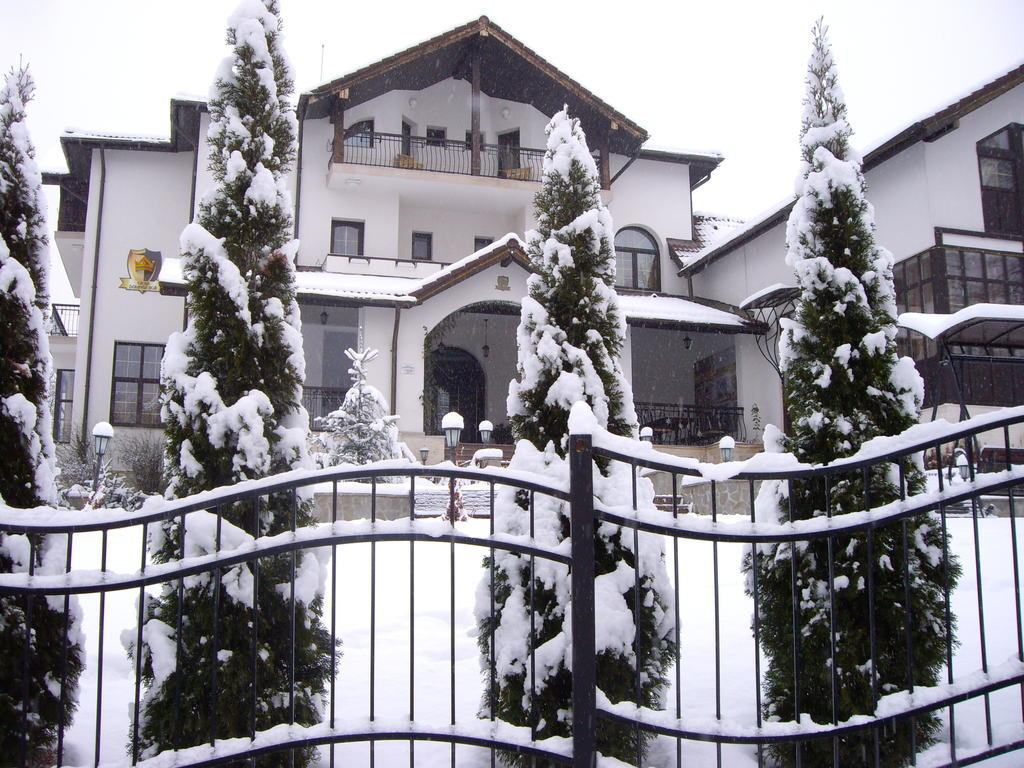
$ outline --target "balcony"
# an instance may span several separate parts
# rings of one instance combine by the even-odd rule
[[[52,336],[77,337],[79,325],[80,306],[76,304],[52,304],[52,311],[47,330],[48,334]]]
[[[654,444],[699,446],[713,444],[727,434],[740,442],[746,442],[745,422],[743,416],[744,409],[740,406],[706,406],[644,402],[636,402],[636,408],[639,425],[652,427]]]
[[[373,132],[367,132],[346,137],[342,147],[335,147],[334,162],[341,163],[504,179],[531,182],[541,182],[544,150],[514,146],[482,144],[479,159],[479,171],[475,172],[473,166],[473,154],[470,142],[444,139]]]

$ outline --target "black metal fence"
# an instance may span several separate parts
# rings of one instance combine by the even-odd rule
[[[746,429],[743,406],[703,406],[684,404],[637,402],[636,409],[640,425],[652,427],[654,444],[675,445],[707,445],[715,443],[722,437],[728,435],[740,442],[746,442]]]
[[[47,535],[67,540],[65,573],[43,575],[32,571],[0,575],[0,593],[32,603],[32,597],[98,596],[96,635],[87,627],[96,668],[84,675],[80,709],[92,708],[95,719],[87,763],[109,762],[124,754],[122,742],[110,746],[110,717],[120,719],[113,733],[123,736],[140,721],[142,614],[147,589],[206,574],[219,584],[226,569],[243,564],[258,570],[261,559],[291,554],[291,616],[295,616],[296,556],[309,550],[330,548],[330,599],[324,612],[332,640],[340,638],[339,591],[367,590],[368,652],[360,712],[340,711],[339,688],[332,674],[322,724],[294,725],[276,736],[255,729],[226,741],[212,728],[206,745],[178,744],[175,766],[211,766],[314,746],[327,750],[333,767],[336,749],[353,742],[365,742],[370,766],[385,742],[407,742],[409,765],[416,765],[417,743],[446,743],[454,766],[462,750],[510,751],[551,763],[594,766],[597,722],[613,720],[674,741],[675,757],[662,746],[657,758],[662,765],[732,765],[733,749],[762,766],[768,744],[792,744],[799,760],[801,745],[863,731],[880,741],[887,728],[930,712],[945,712],[949,754],[943,766],[965,765],[1024,746],[1024,634],[1022,630],[1018,541],[1013,489],[1024,483],[1024,467],[1011,464],[1011,429],[1024,424],[1024,408],[940,430],[934,426],[912,433],[886,453],[813,468],[755,472],[756,464],[738,463],[730,470],[663,455],[619,438],[575,434],[569,440],[570,487],[521,471],[386,465],[290,473],[173,501],[161,501],[138,512],[46,513],[0,507],[0,534],[26,534],[32,564]],[[946,684],[915,691],[901,704],[876,689],[876,714],[831,723],[766,722],[762,704],[763,671],[756,577],[752,589],[753,627],[723,626],[723,574],[718,555],[727,547],[783,542],[833,541],[854,533],[867,537],[922,515],[935,515],[946,533],[949,506],[969,503],[974,554],[966,614],[961,610],[961,651],[946,648]],[[571,575],[573,740],[536,741],[536,727],[517,727],[457,711],[462,688],[496,691],[496,650],[492,641],[485,647],[484,682],[474,674],[457,677],[456,636],[463,634],[456,597],[460,585],[487,580],[490,618],[495,616],[494,552],[515,552],[530,561],[545,560],[566,565]],[[692,680],[684,678],[685,663],[677,662],[664,711],[607,702],[596,688],[594,529],[601,524],[631,529],[634,543],[654,534],[669,544],[676,656],[686,658],[688,640],[701,634],[713,637],[714,663],[704,658]],[[1003,435],[1006,463],[999,471],[976,475],[970,454],[967,476],[952,484],[939,472],[930,491],[909,497],[900,472],[901,501],[864,511],[783,525],[756,517],[756,484],[770,479],[790,484],[867,472],[880,465],[900,468],[916,454],[948,455],[951,444],[963,445],[969,454],[980,433]],[[287,497],[295,510],[302,491],[318,488],[324,525],[290,529],[276,536],[257,536],[233,548],[222,547],[220,532],[225,509],[251,506],[256,520],[264,499]],[[446,595],[447,609],[432,614],[447,636],[447,697],[424,704],[416,689],[422,682],[418,609],[426,595]],[[158,525],[174,522],[186,528],[194,513],[216,515],[216,545],[213,552],[157,564],[152,561],[145,542]],[[427,518],[417,512],[420,486],[436,478],[449,490],[449,511],[458,508],[459,481],[487,488],[489,523],[455,521],[455,515]],[[710,484],[710,505],[699,514],[639,509],[638,477],[651,471],[666,473],[675,499],[696,481]],[[595,456],[626,463],[632,470],[632,507],[595,508],[592,469]],[[385,630],[379,625],[381,586],[407,576],[407,624],[392,631],[404,634],[401,655],[382,656]],[[535,499],[542,495],[569,505],[572,534],[570,548],[542,545],[533,535]],[[723,660],[723,642],[735,633],[747,635],[750,654],[749,694],[730,712],[723,707],[724,673],[740,659]],[[1007,494],[1010,513],[1000,551],[980,549],[979,499],[995,493]],[[495,492],[504,487],[523,495],[530,513],[530,532],[519,537],[495,532]],[[130,681],[112,681],[103,670],[110,621],[119,621],[134,641]],[[977,701],[984,707],[985,744],[957,753],[957,715]],[[985,611],[1006,618],[1014,658],[1002,665],[991,664]],[[339,548],[369,547],[368,569],[362,582],[338,583]],[[1012,557],[1012,601],[994,606],[983,570]],[[136,570],[109,569],[110,538],[137,536]],[[469,546],[490,555],[490,565],[457,572],[456,549]],[[438,572],[417,570],[417,560],[427,548],[445,547],[449,567]],[[708,574],[691,574],[683,546],[711,548]],[[359,479],[366,519],[349,520],[341,502]],[[106,599],[122,593],[138,595],[137,613],[107,615]],[[83,537],[91,537],[98,561],[73,565],[72,550]],[[993,728],[994,697],[1000,708],[1015,707],[1015,728]],[[686,599],[700,592],[714,609],[698,615],[687,611]],[[33,716],[31,691],[17,691],[23,725]],[[28,668],[33,628],[29,609],[20,663]],[[381,690],[383,670],[406,675],[400,689]],[[54,760],[64,766],[67,723],[57,733]],[[977,652],[977,669],[955,666],[967,647]],[[384,519],[396,498],[407,506],[402,519]],[[693,745],[712,748],[706,759],[683,759]],[[803,660],[798,638],[793,647],[798,692]],[[104,706],[104,686],[128,694]],[[946,629],[953,621],[949,583],[945,584]],[[733,514],[737,486],[746,499],[742,515]],[[212,711],[219,687],[215,671],[208,683]],[[69,694],[63,674],[54,670],[62,698]],[[219,652],[216,610],[210,653]],[[864,764],[887,765],[877,749]],[[968,633],[967,613],[976,612],[977,630]],[[23,754],[4,757],[23,767],[29,763]],[[294,624],[280,644],[295,643]],[[1004,693],[1017,685],[1021,690],[1008,703]],[[535,636],[531,636],[529,665],[534,667]],[[870,577],[865,597],[875,611]],[[138,751],[123,758],[125,764],[139,762]],[[881,566],[868,557],[868,573]],[[801,600],[794,580],[793,605]],[[537,694],[531,675],[529,701]],[[332,649],[332,670],[340,660]],[[208,715],[181,711],[180,717]],[[290,696],[295,697],[294,665]]]
[[[324,429],[321,420],[342,405],[348,388],[328,387],[318,387],[304,386],[303,391],[303,406],[309,415],[311,430],[320,431]]]
[[[375,132],[358,134],[346,138],[343,151],[343,162],[363,165],[420,170],[537,182],[542,181],[542,165],[544,150],[516,146],[481,144],[479,173],[474,174],[471,146],[469,142],[442,138],[411,136]]]

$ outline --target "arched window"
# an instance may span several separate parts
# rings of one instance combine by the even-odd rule
[[[647,231],[636,227],[627,227],[620,230],[615,238],[616,266],[616,286],[644,290],[660,290],[659,250],[656,242]]]

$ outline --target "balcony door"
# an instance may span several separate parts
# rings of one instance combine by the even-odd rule
[[[505,177],[508,170],[513,169],[517,169],[521,166],[519,149],[520,147],[520,131],[518,129],[498,135],[498,164],[499,176]]]
[[[412,125],[408,122],[403,120],[401,127],[401,153],[408,156],[412,155],[411,149]]]

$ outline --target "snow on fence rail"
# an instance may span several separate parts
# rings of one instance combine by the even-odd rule
[[[948,765],[990,758],[1024,746],[1024,652],[1014,488],[1024,484],[1024,467],[1009,464],[999,472],[974,473],[975,436],[1001,428],[1009,450],[1009,426],[1024,422],[1024,408],[1015,408],[952,425],[937,422],[912,428],[902,436],[872,441],[853,457],[826,467],[803,466],[786,454],[765,454],[742,462],[708,465],[659,453],[648,445],[602,433],[580,408],[573,413],[568,486],[529,472],[437,466],[426,468],[400,462],[293,472],[175,500],[152,499],[139,511],[0,508],[0,532],[31,564],[44,541],[66,542],[65,568],[49,573],[26,564],[0,576],[0,592],[25,601],[75,595],[101,603],[86,610],[90,628],[97,621],[80,699],[84,728],[63,723],[57,735],[56,764],[191,766],[222,764],[244,758],[318,744],[331,754],[365,741],[365,754],[344,753],[346,765],[369,759],[394,760],[389,742],[401,742],[418,764],[431,764],[431,742],[442,742],[444,762],[481,759],[476,751],[511,751],[557,763],[592,766],[597,721],[610,719],[656,736],[644,765],[722,765],[761,765],[767,744],[802,745],[863,730],[877,736],[894,722],[941,710],[946,713],[940,743],[922,755],[918,765]],[[765,720],[761,700],[762,674],[756,618],[741,644],[719,614],[750,618],[751,606],[735,576],[722,571],[718,559],[739,546],[865,535],[921,515],[936,514],[946,531],[948,507],[968,503],[973,514],[956,530],[968,588],[950,597],[959,609],[961,649],[949,652],[945,683],[880,694],[874,714],[828,723]],[[331,552],[327,609],[332,637],[353,638],[331,661],[341,676],[331,681],[322,723],[292,723],[230,736],[212,731],[206,745],[177,744],[178,750],[122,758],[124,735],[140,721],[141,611],[147,589],[207,574],[219,580],[233,568],[316,549]],[[481,692],[496,685],[496,648],[485,648],[481,683],[471,657],[475,639],[464,640],[472,588],[482,578],[494,617],[494,573],[479,563],[481,551],[506,550],[567,565],[572,577],[573,739],[535,740],[535,724],[522,729],[477,714]],[[659,535],[670,544],[677,666],[661,711],[608,701],[596,687],[593,527],[608,524],[626,526],[637,536]],[[968,478],[938,484],[923,494],[907,496],[900,471],[901,500],[871,509],[784,524],[768,518],[756,503],[756,484],[769,479],[789,483],[861,473],[881,463],[895,467],[927,449],[939,456],[952,443],[962,444],[970,457]],[[441,478],[453,496],[455,478],[484,485],[489,513],[494,511],[496,488],[509,487],[526,494],[531,512],[537,493],[569,504],[573,537],[556,546],[495,531],[495,521],[424,518],[422,487],[429,477]],[[284,495],[297,505],[311,488],[333,488],[332,521],[270,535],[246,532],[223,517],[230,509],[258,509],[262,499]],[[637,503],[638,475],[648,469],[670,474],[674,491],[681,480],[711,484],[710,507],[698,513],[664,512]],[[595,508],[591,472],[594,455],[629,464],[633,504]],[[366,480],[371,498],[369,520],[337,520],[338,487],[357,479]],[[409,518],[377,520],[376,493],[397,477],[409,483]],[[1006,496],[1011,517],[992,522],[995,543],[1011,539],[1002,559],[979,529],[979,498],[995,494]],[[147,539],[166,524],[183,527],[182,557],[156,564],[147,553]],[[728,482],[747,484],[750,515],[718,515],[715,489]],[[123,630],[134,655],[126,667],[104,676],[101,660],[110,656],[111,636]],[[370,629],[341,628],[353,618],[337,607],[353,592],[364,594]],[[111,700],[130,707],[127,720],[111,715]],[[62,698],[70,694],[65,676],[54,670]],[[699,599],[714,610],[695,613],[689,601]],[[31,717],[31,695],[20,703],[23,718]],[[211,680],[210,707],[218,700],[216,675]],[[85,566],[83,559],[99,554],[99,568]],[[220,648],[215,623],[211,649]],[[1022,688],[1010,703],[1008,688]],[[290,580],[296,594],[295,559]],[[25,767],[30,755],[15,757]]]

